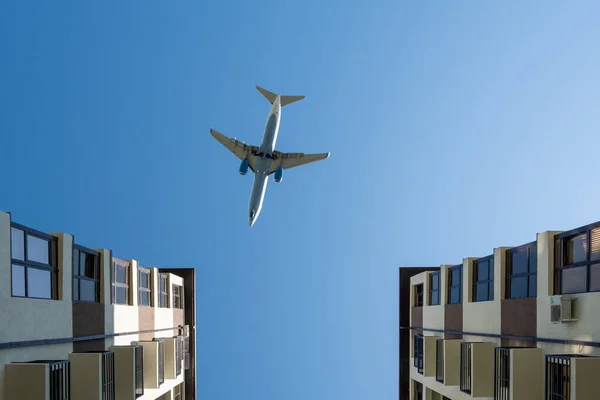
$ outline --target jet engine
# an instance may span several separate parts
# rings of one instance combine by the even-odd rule
[[[282,167],[278,167],[276,170],[274,180],[276,182],[280,182],[282,181],[283,169]]]
[[[248,160],[246,159],[244,159],[241,163],[240,167],[239,172],[241,175],[246,175],[248,170],[248,165],[249,167]]]

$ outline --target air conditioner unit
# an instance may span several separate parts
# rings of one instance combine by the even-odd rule
[[[556,323],[562,323],[573,322],[577,321],[573,314],[573,305],[576,299],[568,296],[559,295],[555,295],[550,297],[550,306],[551,322]]]

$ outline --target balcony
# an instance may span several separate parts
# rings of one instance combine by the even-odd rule
[[[71,390],[71,400],[115,400],[116,396],[115,383],[115,361],[114,354],[112,351],[92,352],[70,353],[69,358],[71,365],[71,377],[72,381]]]
[[[127,345],[121,346],[113,346],[108,349],[115,354],[115,374],[116,400],[134,400],[144,394],[144,372],[143,368],[144,362],[143,346]]]
[[[462,342],[460,348],[460,390],[474,398],[481,397],[494,397],[494,367],[495,343],[477,342]]]
[[[168,379],[177,379],[180,374],[181,376],[181,370],[183,351],[183,343],[179,336],[169,338],[155,338],[152,340],[156,341],[163,342],[164,350],[164,358],[163,362],[164,366],[164,372],[163,383],[165,378]]]
[[[164,362],[165,358],[165,343],[161,338],[160,340],[142,341],[135,342],[135,344],[143,347],[143,368],[144,388],[159,389],[164,382],[165,374],[165,366]]]
[[[494,400],[525,400],[542,398],[543,394],[543,351],[535,347],[500,347],[495,349],[494,390]]]
[[[569,399],[586,400],[598,400],[598,370],[600,370],[600,357],[589,357],[578,355],[545,355],[545,398],[555,400]]]
[[[36,399],[59,400],[71,400],[71,383],[70,362],[67,360],[37,360],[28,362],[6,364],[5,371],[5,394],[7,399]]]

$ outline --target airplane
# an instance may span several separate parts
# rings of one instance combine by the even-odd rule
[[[259,86],[255,87],[272,105],[267,118],[262,144],[260,146],[248,145],[241,141],[228,137],[213,129],[210,130],[211,135],[232,153],[242,161],[239,170],[240,175],[246,175],[249,167],[255,175],[249,203],[249,226],[252,227],[256,221],[261,211],[268,181],[268,176],[274,174],[274,182],[281,182],[284,170],[329,158],[330,153],[307,154],[303,153],[285,153],[274,150],[279,131],[282,107],[305,98],[305,96],[280,95],[269,91]]]

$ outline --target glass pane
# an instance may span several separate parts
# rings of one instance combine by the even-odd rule
[[[488,264],[487,260],[482,262],[478,262],[477,265],[477,281],[483,281],[488,279]]]
[[[439,288],[439,274],[435,274],[431,276],[431,285],[432,285],[431,289],[434,290],[438,290]]]
[[[165,291],[166,285],[165,278],[162,274],[160,277],[160,291],[163,292]]]
[[[127,288],[117,286],[115,287],[115,291],[116,303],[119,304],[128,304],[127,297]]]
[[[17,265],[12,265],[12,296],[26,296],[25,289],[25,267]]]
[[[562,271],[562,293],[580,293],[586,291],[586,282],[587,268],[588,267],[584,266],[579,267],[566,269]]]
[[[537,275],[536,273],[529,275],[529,297],[536,297],[537,293]]]
[[[148,274],[144,272],[140,271],[139,276],[139,286],[142,288],[148,288]]]
[[[79,299],[79,279],[74,278],[73,281],[73,299],[74,301],[78,301]]]
[[[439,291],[434,291],[436,292],[432,292],[432,304],[436,305],[439,304],[439,298],[440,294]]]
[[[590,233],[591,239],[590,260],[593,261],[600,260],[600,228],[594,228],[596,229],[592,229]]]
[[[566,265],[570,265],[578,262],[587,261],[586,249],[587,251],[587,233],[583,233],[578,235],[567,240],[565,248],[566,254]]]
[[[527,276],[523,276],[516,278],[511,278],[510,283],[510,298],[522,298],[527,297]]]
[[[451,276],[452,280],[451,285],[459,285],[461,282],[461,269],[459,268],[457,268],[453,270]]]
[[[29,235],[27,235],[27,256],[28,260],[37,262],[45,264],[49,264],[49,242],[48,240]]]
[[[141,291],[140,294],[140,304],[138,305],[145,306],[149,306],[149,292],[143,291]]]
[[[81,252],[82,256],[82,261],[86,264],[80,264],[83,272],[83,276],[93,279],[99,278],[96,273],[96,258],[94,255],[88,254]]]
[[[493,281],[489,281],[491,282],[488,282],[488,300],[493,300],[494,298],[494,286]]]
[[[84,279],[79,279],[80,287],[80,301],[92,301],[90,302],[96,301],[96,282]]]
[[[515,251],[511,253],[512,271],[511,275],[518,275],[516,274],[526,273],[528,269],[528,249],[523,250]]]
[[[600,291],[600,264],[595,264],[590,266],[590,279],[589,277],[590,283],[589,282],[590,287],[590,291]]]
[[[537,270],[537,245],[535,245],[530,248],[529,261],[529,271],[533,273],[538,271]]]
[[[46,270],[42,270],[30,267],[27,271],[28,293],[28,297],[45,298],[51,299],[51,272]]]
[[[72,262],[73,272],[73,276],[78,276],[79,274],[79,250],[75,249],[73,249],[73,258]]]
[[[476,301],[482,301],[487,300],[488,296],[488,284],[486,283],[477,283],[476,288]]]
[[[116,282],[120,283],[127,284],[127,267],[122,266],[117,264],[116,267],[115,272],[115,276]]]
[[[24,232],[21,230],[15,228],[11,228],[11,240],[12,258],[15,259],[24,261]]]
[[[460,295],[460,288],[458,287],[452,287],[450,291],[450,303],[452,304],[456,304],[460,303],[461,298]]]
[[[489,279],[493,280],[494,274],[494,260],[493,255],[489,260],[489,274],[490,278]]]

